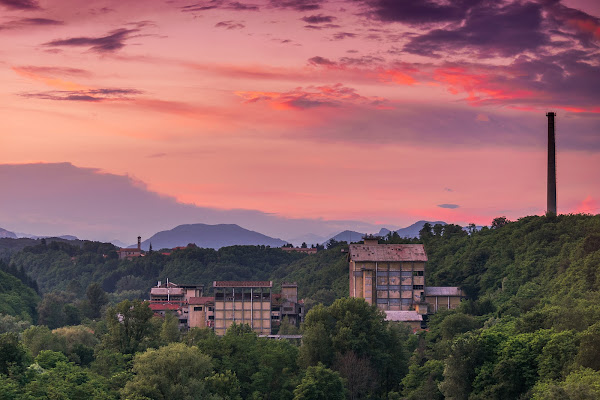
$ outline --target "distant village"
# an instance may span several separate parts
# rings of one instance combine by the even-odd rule
[[[217,335],[223,335],[232,324],[248,324],[259,336],[276,337],[282,322],[285,318],[288,323],[298,327],[304,319],[305,309],[303,300],[298,299],[298,285],[294,282],[282,282],[280,292],[274,292],[273,281],[213,281],[213,296],[207,296],[204,286],[191,283],[174,283],[167,280],[150,289],[149,305],[155,315],[164,317],[168,312],[178,317],[180,330],[186,330],[196,327],[213,329]],[[440,310],[456,308],[465,296],[459,287],[434,287],[426,285],[426,269],[427,257],[423,244],[379,244],[377,236],[364,236],[362,244],[350,244],[347,257],[349,268],[349,297],[363,298],[368,304],[375,305],[384,312],[387,321],[409,324],[414,332],[426,328],[428,316]],[[138,237],[137,248],[122,248],[117,251],[121,260],[144,256],[144,252],[141,248],[141,238]],[[284,246],[281,251],[315,254],[318,248]],[[175,251],[196,245],[191,244],[185,247],[178,247],[170,250]],[[162,252],[168,256],[172,252]]]

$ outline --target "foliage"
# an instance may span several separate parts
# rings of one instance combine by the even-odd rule
[[[327,368],[320,362],[315,366],[311,366],[307,368],[306,373],[301,382],[294,391],[294,400],[342,400],[346,398],[344,386],[344,381],[338,373]]]
[[[153,317],[153,313],[145,302],[138,300],[131,302],[126,300],[113,307],[109,307],[106,313],[106,320],[108,332],[104,337],[103,341],[106,347],[111,348],[125,354],[133,354],[137,351],[146,348],[152,341],[151,317]]]
[[[150,349],[135,356],[133,360],[133,367],[134,377],[126,385],[122,392],[123,398],[178,399],[184,400],[203,399],[208,398],[208,389],[205,380],[212,372],[212,363],[210,357],[204,354],[196,347],[190,347],[182,343],[173,343],[158,349]]]

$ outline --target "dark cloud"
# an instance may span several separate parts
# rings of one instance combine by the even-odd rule
[[[450,188],[446,187],[445,186],[444,191],[449,192],[454,192],[454,190]]]
[[[21,10],[35,10],[40,8],[38,2],[34,0],[0,0],[0,5],[1,5],[7,8]]]
[[[233,10],[248,11],[259,11],[259,7],[257,5],[240,3],[241,2],[232,2],[228,4],[228,8]]]
[[[320,9],[322,4],[325,0],[271,0],[270,3],[272,7],[279,8],[290,8],[299,11],[312,11]]]
[[[0,25],[0,30],[9,29],[29,28],[36,26],[52,26],[63,25],[65,22],[57,20],[42,18],[24,18],[21,19],[10,21]]]
[[[329,59],[320,56],[311,57],[308,61],[309,64],[316,65],[337,65],[337,63]]]
[[[460,208],[460,206],[455,204],[438,204],[437,207],[449,209],[455,209]]]
[[[226,21],[222,21],[215,24],[215,27],[222,28],[224,28],[228,30],[241,29],[245,28],[245,26],[242,21],[235,21],[230,20]]]
[[[306,16],[300,19],[304,21],[305,22],[311,24],[331,23],[337,18],[333,16],[322,15],[324,14],[319,14],[317,15]]]
[[[321,25],[305,25],[304,28],[307,29],[312,30],[316,30],[331,29],[340,28],[340,25],[334,24],[325,24]]]
[[[529,3],[514,3],[501,7],[477,7],[470,10],[464,22],[461,26],[454,28],[434,29],[425,34],[413,38],[404,46],[403,50],[409,53],[427,56],[440,57],[449,53],[468,51],[475,51],[479,57],[493,57],[497,56],[512,57],[528,50],[534,51],[550,43],[550,37],[542,30],[542,8],[539,4]]]
[[[109,32],[108,35],[100,37],[77,37],[66,39],[55,40],[50,42],[44,43],[45,46],[61,46],[84,47],[89,47],[91,51],[102,53],[107,52],[112,52],[120,49],[125,46],[125,41],[131,37],[134,33],[139,32],[139,29],[126,29],[122,28]]]
[[[21,96],[28,98],[35,98],[47,100],[69,101],[100,102],[110,100],[130,100],[132,95],[142,94],[144,92],[134,89],[127,89],[105,88],[103,89],[95,89],[71,91],[53,91],[30,93],[22,93]]]
[[[167,156],[167,153],[153,153],[155,154],[151,154],[146,157],[150,158],[161,158]]]
[[[361,57],[342,57],[339,59],[339,63],[344,65],[353,66],[371,66],[383,63],[386,61],[383,58],[374,56],[363,56]]]
[[[452,0],[444,2],[439,2],[427,0],[413,1],[383,0],[354,0],[365,5],[368,9],[368,13],[373,17],[382,21],[395,22],[399,22],[416,25],[433,23],[437,23],[458,21],[464,18],[473,6],[483,3],[486,0]]]
[[[254,4],[245,3],[237,1],[233,2],[227,2],[223,0],[210,0],[208,1],[200,2],[193,4],[185,6],[180,7],[182,12],[199,12],[211,10],[216,9],[223,9],[239,11],[259,11],[259,6]]]
[[[357,36],[355,33],[345,32],[339,32],[333,35],[333,40],[342,40],[348,38],[353,38]]]

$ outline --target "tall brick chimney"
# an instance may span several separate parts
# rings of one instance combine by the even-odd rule
[[[141,250],[141,236],[138,236],[137,247],[138,250]]]
[[[555,119],[556,113],[552,112],[548,112],[546,115],[548,119],[548,154],[547,177],[547,215],[557,215],[556,183],[556,160],[555,137]]]

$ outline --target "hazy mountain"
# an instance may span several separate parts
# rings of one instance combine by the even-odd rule
[[[192,224],[180,225],[170,230],[158,232],[148,239],[142,242],[142,249],[148,250],[151,243],[154,250],[165,248],[172,248],[180,246],[185,246],[190,243],[195,243],[198,247],[218,249],[222,247],[236,245],[267,245],[273,247],[279,247],[287,243],[286,241],[270,237],[257,232],[245,229],[235,224],[226,224],[210,225],[198,223]]]
[[[385,228],[381,228],[378,234],[376,235],[379,236],[385,236],[391,232],[389,229]]]
[[[9,238],[16,239],[17,237],[18,236],[14,233],[5,229],[1,228],[0,229],[0,238]]]
[[[80,168],[69,163],[0,164],[0,174],[3,192],[12,194],[0,199],[0,221],[17,232],[35,232],[41,236],[54,235],[58,232],[67,232],[86,239],[105,241],[117,239],[127,243],[135,243],[137,236],[147,237],[164,228],[195,222],[210,224],[237,224],[273,237],[294,238],[310,233],[327,238],[333,233],[348,229],[366,232],[376,232],[381,226],[359,221],[288,218],[255,210],[237,209],[217,209],[178,202],[175,198],[150,191],[145,184],[128,176],[112,174],[92,168]]]
[[[428,222],[432,227],[437,224],[445,225],[448,223],[441,221],[426,221],[422,220],[417,222],[407,227],[396,230],[400,237],[406,237],[410,238],[419,237],[419,232],[423,227],[424,224]]]
[[[16,234],[18,238],[38,239],[47,238],[57,238],[67,240],[79,240],[79,238],[73,235],[63,235],[59,236],[53,235],[35,235],[26,233],[18,232]]]
[[[345,230],[345,231],[339,233],[331,238],[337,241],[344,241],[349,243],[362,241],[363,236],[365,236],[365,233],[356,232],[356,231]],[[328,239],[326,242],[329,241]]]
[[[299,246],[303,243],[306,243],[307,245],[316,244],[320,244],[326,242],[331,235],[323,236],[309,233],[309,234],[304,235],[290,239],[287,241],[295,246]]]

